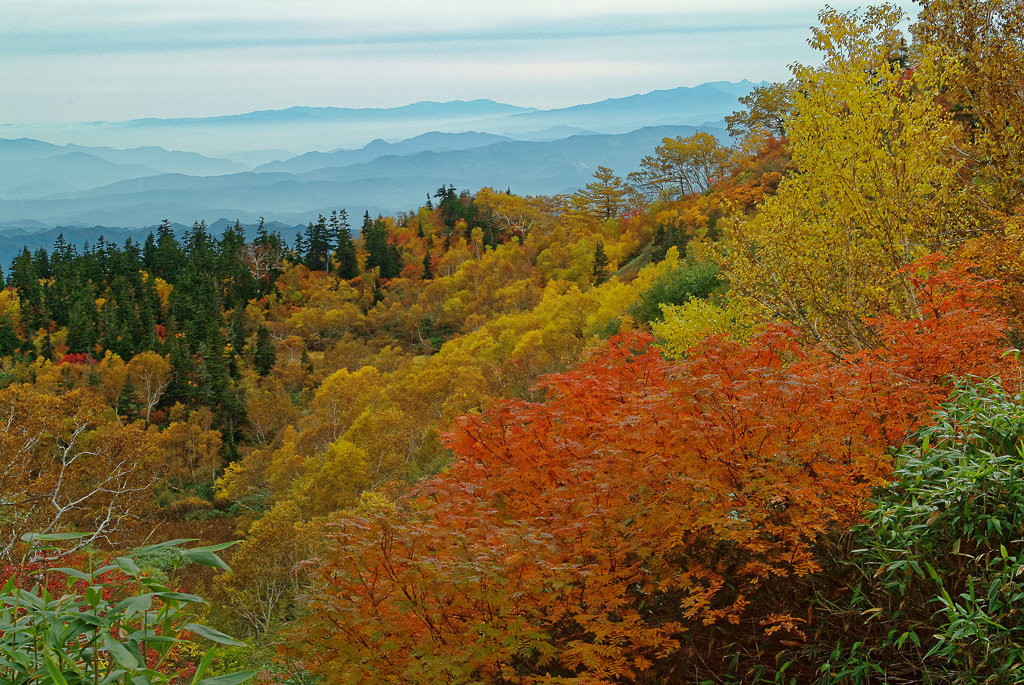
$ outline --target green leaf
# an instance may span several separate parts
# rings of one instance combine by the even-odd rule
[[[118,567],[127,574],[132,577],[135,578],[141,575],[141,570],[132,559],[125,557],[117,557],[115,561]]]
[[[46,649],[45,660],[46,668],[50,676],[57,685],[68,685],[67,681],[64,676],[57,662],[53,657],[51,650],[48,648]]]
[[[152,594],[143,594],[127,598],[114,607],[113,613],[123,612],[122,618],[126,620],[138,614],[149,610],[152,605]]]
[[[196,538],[191,538],[189,539],[175,539],[152,545],[134,550],[134,555],[137,556],[143,555],[163,548],[170,547],[197,540]]]
[[[205,603],[205,600],[200,596],[185,593],[171,592],[157,592],[152,594],[153,596],[166,600],[200,603]]]
[[[93,576],[78,569],[63,567],[58,568],[52,568],[48,570],[61,573],[65,575],[84,580],[88,582],[92,582]]]
[[[208,668],[216,650],[215,646],[209,649],[204,655],[200,663],[197,667],[196,671],[192,680],[192,685],[196,685],[196,684]]]
[[[236,646],[245,646],[245,644],[236,640],[230,636],[226,634],[206,626],[192,623],[183,625],[182,628],[202,637],[217,643],[222,644]]]
[[[136,658],[124,645],[108,636],[104,636],[104,647],[119,664],[130,671],[137,669],[139,664]]]
[[[211,551],[203,548],[197,548],[189,550],[182,549],[181,553],[183,557],[192,562],[219,569],[230,572],[230,568],[221,558]]]
[[[193,548],[187,551],[205,551],[216,552],[228,548],[241,542],[240,540],[231,541],[207,546]]]
[[[38,541],[63,541],[84,538],[92,533],[84,532],[86,533],[58,533],[50,534],[26,533],[21,536],[21,540],[28,544]]]
[[[236,685],[254,676],[259,671],[250,670],[208,678],[199,681],[194,685]]]

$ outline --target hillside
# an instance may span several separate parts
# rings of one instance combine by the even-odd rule
[[[550,142],[506,141],[462,150],[381,156],[370,161],[295,173],[279,171],[253,172],[204,177],[164,174],[115,182],[104,186],[32,200],[0,200],[0,222],[30,219],[54,225],[138,226],[151,224],[154,217],[168,218],[181,224],[230,216],[251,224],[261,216],[288,224],[300,223],[309,217],[347,207],[354,214],[393,214],[419,205],[426,194],[443,185],[452,184],[459,189],[476,189],[487,186],[511,188],[522,194],[550,194],[570,192],[585,185],[598,165],[610,166],[623,175],[636,169],[640,159],[665,137],[686,136],[699,129],[693,127],[669,126],[641,129],[627,134],[574,136]],[[295,165],[334,163],[349,151],[325,155],[311,155]],[[450,140],[444,135],[427,137],[433,146]],[[369,156],[390,148],[375,144],[364,155]],[[413,143],[397,145],[400,151],[411,152]],[[472,142],[486,142],[492,139],[470,136]],[[724,130],[707,129],[724,138]]]

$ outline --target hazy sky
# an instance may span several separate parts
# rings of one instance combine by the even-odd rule
[[[825,0],[672,0],[358,0],[0,0],[0,124],[211,116],[293,106],[392,107],[423,100],[447,101],[486,98],[523,106],[553,108],[718,80],[780,80],[788,77],[788,63],[815,61],[805,42]],[[833,1],[836,9],[850,9],[859,3]]]

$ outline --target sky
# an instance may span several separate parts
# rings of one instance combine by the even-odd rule
[[[825,0],[522,0],[1,0],[0,5],[0,125],[215,116],[295,106],[388,108],[423,101],[490,99],[516,105],[548,109],[714,81],[785,80],[791,62],[815,63],[806,41]],[[836,10],[850,9],[858,4],[832,1]]]

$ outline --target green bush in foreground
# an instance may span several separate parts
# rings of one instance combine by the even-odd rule
[[[915,441],[897,453],[893,484],[881,493],[876,507],[868,513],[853,560],[857,566],[851,602],[831,604],[834,618],[845,620],[850,629],[821,667],[821,683],[1007,684],[1024,682],[1024,406],[1019,395],[1009,395],[998,382],[970,380],[959,385],[930,427],[920,430]]]
[[[114,563],[88,572],[73,568],[47,568],[31,590],[20,587],[21,574],[11,575],[0,591],[0,682],[12,685],[150,685],[189,681],[194,685],[235,685],[253,676],[256,671],[246,671],[202,679],[213,657],[215,647],[209,648],[198,665],[183,668],[173,665],[176,646],[186,642],[179,636],[183,630],[215,643],[239,646],[243,644],[223,633],[195,623],[182,623],[187,605],[206,601],[199,596],[174,591],[159,579],[145,576],[137,564],[129,557],[118,557]],[[181,549],[173,569],[186,560],[228,571],[228,567],[216,553],[231,543],[200,548]],[[24,572],[29,556],[41,552],[39,544],[74,539],[85,534],[26,535],[21,539],[30,546],[20,568]],[[187,540],[173,540],[137,550],[139,556],[177,547]],[[68,592],[55,596],[58,585],[64,585]],[[63,577],[65,582],[54,583],[54,576]]]

